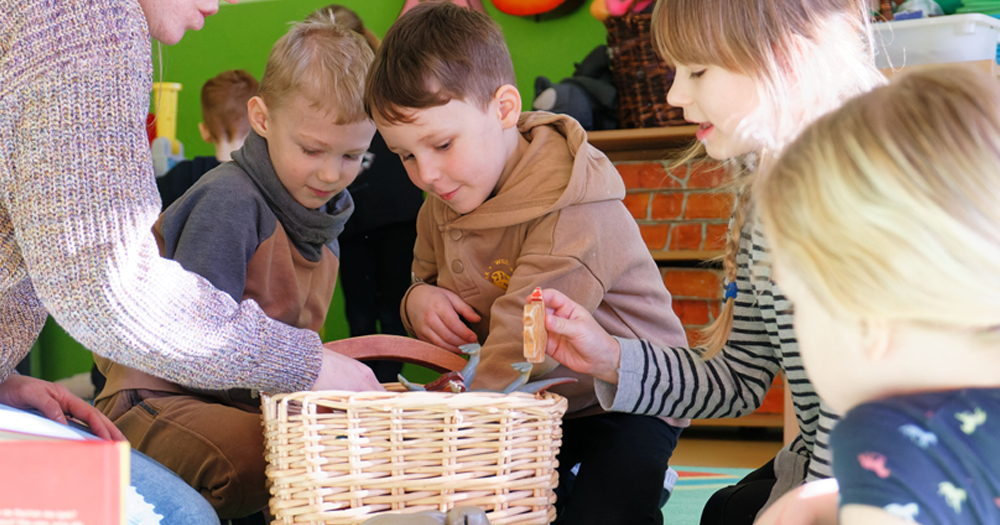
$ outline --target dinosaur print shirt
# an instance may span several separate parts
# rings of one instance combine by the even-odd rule
[[[833,430],[834,473],[840,485],[841,497],[840,505],[857,504],[879,507],[902,518],[921,524],[1000,523],[1000,389],[966,389],[960,390],[901,396],[861,405],[850,411]]]

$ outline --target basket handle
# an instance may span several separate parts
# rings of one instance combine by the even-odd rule
[[[398,361],[423,366],[440,373],[461,370],[466,364],[466,360],[456,354],[432,344],[415,339],[400,336],[379,334],[363,336],[328,342],[322,345],[327,349],[358,360],[383,360]]]

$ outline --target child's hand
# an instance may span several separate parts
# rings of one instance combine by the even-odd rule
[[[555,289],[544,289],[542,292],[546,307],[546,328],[549,333],[546,352],[560,363],[577,372],[583,373],[613,384],[617,384],[621,349],[619,343],[602,328],[587,310]]]
[[[785,494],[769,507],[755,524],[760,525],[836,525],[838,521],[838,500],[839,488],[836,479],[830,478],[807,483]]]
[[[462,321],[462,317],[469,322],[479,322],[481,317],[474,309],[453,292],[433,285],[421,285],[412,290],[407,300],[406,312],[415,334],[419,339],[449,350],[458,353],[460,345],[477,342],[477,335]]]
[[[329,390],[368,391],[381,391],[385,390],[378,381],[370,367],[354,359],[327,349],[323,349],[322,366],[318,377],[311,389],[312,391]]]

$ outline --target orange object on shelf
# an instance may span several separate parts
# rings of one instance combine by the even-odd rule
[[[555,9],[567,0],[493,0],[493,5],[502,12],[506,14],[518,16],[530,16],[543,14]]]

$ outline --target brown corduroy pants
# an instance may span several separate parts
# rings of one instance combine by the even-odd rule
[[[124,390],[97,403],[97,407],[109,417],[128,439],[132,446],[176,473],[210,502],[222,520],[242,517],[266,508],[269,496],[266,480],[262,420],[259,408],[246,405],[232,406],[220,403],[212,398],[145,390]]]

